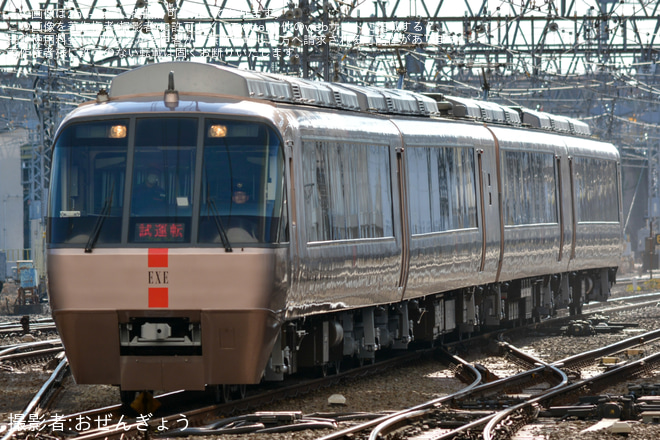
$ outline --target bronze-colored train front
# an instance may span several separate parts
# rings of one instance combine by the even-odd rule
[[[203,389],[206,384],[233,384],[254,383],[259,381],[278,329],[279,318],[272,305],[275,256],[271,250],[248,249],[232,253],[205,250],[155,248],[151,249],[99,249],[89,256],[72,249],[52,250],[49,256],[51,293],[53,312],[76,381],[81,384],[100,383],[118,384],[125,390],[154,389],[160,390],[183,389]]]
[[[155,112],[154,105],[123,101],[81,107],[63,123],[54,150],[48,225],[48,258],[49,292],[53,313],[77,383],[119,384],[123,390],[203,389],[206,384],[246,384],[259,382],[276,338],[284,309],[287,249],[284,223],[283,158],[280,138],[267,121],[230,116],[235,102],[226,103],[228,117],[200,111],[199,104],[190,112],[168,113],[163,101]]]

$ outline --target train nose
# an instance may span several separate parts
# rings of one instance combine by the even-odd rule
[[[259,383],[279,327],[279,321],[273,312],[262,310],[248,310],[234,311],[208,310],[194,313],[186,317],[133,317],[120,324],[120,384],[123,390],[154,389],[159,390],[182,389],[203,389],[208,384],[246,384]],[[135,311],[128,314],[139,315],[143,312]],[[262,350],[255,350],[254,347],[266,347]]]
[[[51,290],[58,298],[53,304],[54,313],[77,383],[109,383],[121,386],[123,390],[144,390],[203,389],[208,384],[252,384],[260,381],[281,323],[284,297],[282,290],[274,290],[274,254],[270,249],[250,249],[229,253],[215,249],[132,249],[119,251],[99,248],[92,254],[84,254],[78,250],[59,250],[50,252]],[[91,273],[96,277],[81,278],[80,273]]]

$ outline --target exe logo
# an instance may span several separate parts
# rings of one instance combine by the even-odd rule
[[[168,271],[164,270],[163,271],[153,270],[148,270],[148,285],[165,285],[169,283],[168,276]]]
[[[167,269],[169,265],[167,248],[150,248],[148,251],[148,308],[167,308],[169,304],[169,287],[166,286],[169,284],[169,272]]]

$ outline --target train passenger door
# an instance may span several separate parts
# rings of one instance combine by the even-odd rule
[[[575,211],[573,171],[572,157],[566,154],[557,154],[555,158],[556,164],[556,175],[559,206],[560,243],[557,261],[565,263],[565,270],[567,270],[570,260],[574,259],[575,251],[574,245],[575,241]]]
[[[570,197],[571,217],[572,220],[571,225],[571,233],[570,256],[569,260],[574,260],[576,255],[576,246],[577,220],[576,205],[575,196],[575,178],[574,165],[573,158],[569,156],[568,159],[569,170],[570,192]]]
[[[484,148],[478,149],[478,165],[482,182],[481,188],[482,206],[481,225],[483,243],[482,247],[484,255],[480,269],[480,273],[495,274],[493,281],[499,280],[503,260],[504,248],[504,227],[501,170],[501,159],[499,141],[495,134],[489,127],[485,127],[490,133],[493,141],[484,142]]]
[[[572,154],[570,154],[570,146],[566,141],[562,141],[563,151],[559,151],[555,158],[556,164],[557,194],[558,192],[559,207],[558,218],[560,229],[560,244],[557,261],[561,263],[562,271],[568,270],[571,261],[575,259],[576,228],[577,224],[575,193],[574,170],[574,166]]]
[[[480,219],[479,224],[482,225],[482,239],[481,258],[479,266],[479,272],[483,272],[485,266],[486,252],[486,245],[487,235],[484,226],[486,222],[485,210],[486,198],[492,205],[492,187],[489,174],[487,175],[488,179],[486,177],[483,167],[483,149],[476,149],[477,157],[477,170],[479,178],[479,184],[480,192],[479,196],[480,204]]]
[[[287,209],[288,223],[285,235],[288,236],[290,248],[290,278],[292,286],[298,279],[298,273],[300,261],[300,241],[298,233],[298,226],[295,173],[293,153],[294,140],[286,140],[284,149],[285,155],[285,189],[288,205]]]
[[[402,257],[400,277],[397,286],[400,292],[402,301],[405,295],[405,290],[409,274],[410,258],[410,231],[408,213],[408,201],[406,196],[407,192],[406,184],[407,180],[404,161],[404,148],[402,146],[396,148],[397,182],[399,197],[400,218],[401,226],[401,253]]]

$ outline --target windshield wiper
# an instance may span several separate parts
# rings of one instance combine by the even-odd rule
[[[233,252],[233,251],[226,233],[226,231],[222,223],[216,204],[212,198],[208,197],[207,200],[207,205],[212,212],[213,218],[221,240],[224,246],[226,252]]]
[[[105,200],[103,207],[99,216],[96,221],[92,232],[90,235],[84,251],[86,253],[91,253],[94,246],[100,234],[101,229],[105,219],[109,216],[112,204],[112,193],[110,197]]]

